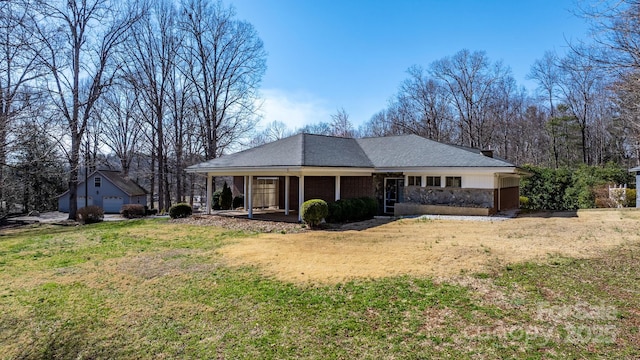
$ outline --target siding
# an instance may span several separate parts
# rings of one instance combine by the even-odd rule
[[[346,199],[362,197],[375,197],[374,188],[373,176],[342,176],[340,179],[340,199]]]
[[[312,199],[321,199],[327,202],[331,202],[335,200],[335,177],[331,176],[305,176],[304,180],[305,190],[305,201]]]

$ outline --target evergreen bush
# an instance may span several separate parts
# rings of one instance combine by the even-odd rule
[[[301,211],[302,219],[312,228],[317,227],[321,222],[324,219],[328,216],[328,207],[327,203],[323,200],[319,199],[312,199],[307,201],[302,204]]]
[[[232,204],[232,208],[234,209],[245,206],[244,205],[244,197],[242,196],[237,196],[233,198]]]
[[[227,210],[231,209],[233,197],[231,189],[228,186],[226,182],[225,182],[219,198],[219,204],[221,209],[223,210]]]
[[[192,208],[189,204],[185,203],[179,203],[170,207],[169,212],[170,217],[173,219],[180,218],[184,218],[188,217],[192,215]]]

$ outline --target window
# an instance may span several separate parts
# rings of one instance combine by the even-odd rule
[[[408,176],[408,186],[421,186],[421,176]]]
[[[461,177],[446,177],[446,187],[455,187],[460,188],[461,186]]]
[[[439,176],[427,176],[426,179],[426,186],[431,187],[441,187],[441,177]]]
[[[101,177],[95,177],[94,182],[94,186],[97,188],[101,186]]]

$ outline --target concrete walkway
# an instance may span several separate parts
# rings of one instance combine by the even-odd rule
[[[68,213],[58,212],[47,212],[45,213],[41,213],[40,216],[24,216],[11,218],[10,220],[19,221],[27,223],[42,223],[47,224],[56,223],[60,223],[68,220]],[[127,220],[119,214],[104,214],[104,221],[118,221]]]

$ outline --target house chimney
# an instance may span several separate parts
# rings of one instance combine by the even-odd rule
[[[481,150],[482,155],[483,155],[487,157],[493,158],[493,150],[489,150],[491,149],[487,150]]]

